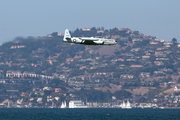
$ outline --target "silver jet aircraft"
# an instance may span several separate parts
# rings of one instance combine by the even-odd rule
[[[116,41],[112,39],[99,38],[89,37],[71,37],[71,36],[68,29],[66,29],[65,32],[63,40],[63,42],[67,42],[72,43],[79,44],[94,45],[113,45],[117,44],[117,41]]]

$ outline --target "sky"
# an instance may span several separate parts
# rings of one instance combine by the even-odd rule
[[[16,37],[40,36],[44,36],[51,33],[56,32],[63,32],[67,27],[70,31],[74,31],[78,28],[104,27],[105,29],[122,28],[129,28],[134,31],[138,31],[146,35],[156,36],[159,39],[171,42],[172,38],[176,38],[180,43],[180,36],[179,32],[180,24],[180,0],[116,0],[0,0],[0,45],[6,42],[11,41]]]

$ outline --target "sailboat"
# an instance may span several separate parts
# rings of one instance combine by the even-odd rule
[[[121,108],[129,108],[127,109],[132,108],[130,104],[129,100],[127,100],[127,104],[125,104],[124,100],[123,103],[121,106]]]
[[[66,109],[66,101],[64,101],[64,105]]]
[[[126,108],[126,105],[124,101],[123,100],[123,105],[122,103],[121,108]]]
[[[132,108],[130,104],[129,100],[127,100],[126,108]]]
[[[63,103],[62,101],[61,108],[66,108],[66,101],[64,101]]]

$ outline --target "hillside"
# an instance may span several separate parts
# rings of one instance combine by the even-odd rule
[[[160,98],[175,93],[174,88],[180,81],[180,77],[179,73],[180,67],[180,46],[174,37],[170,42],[166,42],[155,37],[142,34],[138,31],[133,31],[128,28],[115,28],[108,30],[93,27],[90,29],[76,29],[75,31],[71,31],[71,36],[85,36],[89,37],[94,36],[101,36],[107,38],[115,39],[118,43],[117,45],[105,46],[106,45],[91,46],[65,43],[62,41],[63,37],[63,33],[59,34],[55,32],[43,37],[30,37],[26,38],[18,37],[13,41],[5,43],[0,47],[0,63],[1,77],[0,81],[1,89],[1,101],[8,99],[15,101],[18,99],[24,98],[29,103],[30,99],[33,98],[33,103],[38,106],[43,106],[51,104],[47,102],[48,96],[51,96],[52,98],[59,97],[59,101],[55,101],[58,106],[63,100],[80,99],[85,101],[102,102],[112,101],[112,96],[115,96],[117,100],[121,100],[129,98],[131,101],[140,102],[141,98],[143,97],[144,102],[151,101],[159,95]],[[35,100],[42,97],[41,104]]]

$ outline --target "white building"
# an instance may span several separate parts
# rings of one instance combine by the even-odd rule
[[[49,91],[53,89],[50,87],[45,87],[44,86],[43,91],[48,90]]]
[[[87,108],[86,104],[85,106],[84,104],[85,103],[80,100],[71,100],[69,103],[69,108]]]
[[[42,102],[42,97],[39,97],[37,100],[37,102]]]
[[[180,86],[175,86],[174,89],[174,91],[180,91]]]

